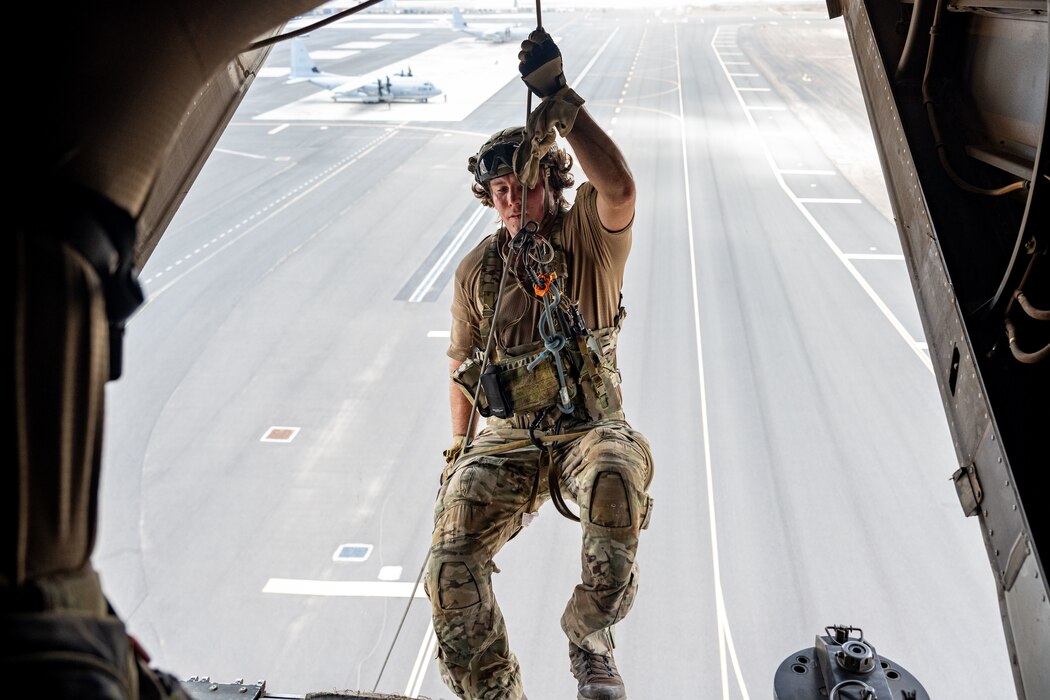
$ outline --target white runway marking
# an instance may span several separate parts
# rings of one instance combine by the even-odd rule
[[[843,252],[809,210],[805,202],[796,196],[787,185],[770,151],[762,132],[751,113],[755,108],[748,106],[728,75],[727,63],[722,60],[717,51],[713,51],[719,61],[751,127],[756,133],[768,164],[781,188],[807,221],[873,302],[880,311],[928,370],[932,372],[932,362],[925,352],[917,346],[917,342]],[[716,38],[720,29],[715,32]]]
[[[214,152],[222,153],[228,155],[233,155],[253,159],[265,160],[268,157],[260,155],[219,148],[215,148]]]
[[[887,254],[865,253],[855,253],[853,254],[845,254],[846,259],[875,260],[904,260],[904,256],[901,254]]]
[[[861,204],[863,200],[852,198],[798,198],[798,202],[807,203],[832,204]]]
[[[351,41],[336,46],[337,49],[349,49],[353,50],[372,49],[379,48],[388,45],[390,41]]]
[[[422,586],[416,586],[415,582],[387,581],[336,581],[270,578],[261,591],[265,593],[338,597],[368,597],[409,598],[415,589],[415,598],[427,598]]]
[[[381,567],[377,577],[380,581],[399,581],[404,567],[390,565]]]
[[[439,258],[408,299],[409,303],[418,303],[423,299],[454,257],[464,242],[475,228],[487,209],[483,205],[479,205],[477,209],[469,218]]]
[[[289,443],[294,440],[300,430],[300,427],[282,426],[273,426],[267,430],[265,434],[259,440],[263,442],[284,443]]]
[[[355,152],[350,154],[322,173],[263,207],[262,212],[283,202],[280,207],[268,213],[265,221],[280,213],[324,183],[355,163],[397,133],[397,129],[387,131]],[[201,266],[258,228],[256,224],[247,228],[229,239],[225,245],[214,250],[208,255],[202,257],[185,271],[151,294],[140,308],[139,313],[187,275]],[[241,228],[247,221],[242,221],[212,239],[212,244]],[[158,271],[152,278],[146,279],[145,284],[162,275]],[[172,271],[170,264],[165,271]],[[181,264],[182,258],[174,264]],[[254,213],[249,219],[255,218]]]
[[[420,35],[417,33],[406,33],[390,32],[377,35],[370,37],[374,40],[401,40],[414,38]]]
[[[340,60],[360,53],[360,50],[336,49],[320,50],[310,51],[310,55],[315,59],[322,60]]]
[[[431,619],[418,652],[405,690],[404,695],[411,698],[416,698],[421,688],[429,661],[434,655],[437,642],[433,627],[433,623]]]
[[[268,135],[274,135],[286,129],[290,126],[287,122],[272,129],[267,132]]]
[[[690,266],[700,401],[702,436],[703,440],[713,572],[723,695],[724,700],[729,699],[729,684],[727,672],[726,656],[728,652],[739,688],[744,700],[750,700],[741,670],[730,630],[721,581],[714,495],[713,472],[710,444],[710,437],[700,322],[700,304],[696,268],[696,257],[691,199],[686,195],[685,200],[690,260]],[[677,25],[674,30],[679,104],[680,137],[682,149],[684,186],[686,194],[690,192],[687,139]]]

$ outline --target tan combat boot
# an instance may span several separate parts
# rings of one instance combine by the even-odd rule
[[[611,653],[605,655],[592,653],[570,642],[569,653],[572,673],[578,681],[578,693],[577,700],[627,700],[625,687],[616,667],[614,659]]]

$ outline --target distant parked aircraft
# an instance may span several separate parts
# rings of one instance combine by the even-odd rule
[[[320,71],[311,57],[305,44],[299,39],[291,39],[291,71],[289,82],[307,81],[330,91],[333,101],[342,101],[372,103],[403,101],[426,102],[431,98],[441,95],[442,91],[430,80],[413,75],[411,68],[387,75],[359,76],[349,76]]]
[[[479,39],[496,43],[525,40],[533,30],[527,27],[516,25],[499,25],[490,23],[470,25],[466,22],[459,8],[453,8],[453,28],[459,31],[467,33]]]

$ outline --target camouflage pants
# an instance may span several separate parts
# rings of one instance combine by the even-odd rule
[[[493,556],[522,528],[522,515],[549,499],[546,462],[535,449],[489,455],[467,456],[445,471],[437,500],[431,552],[426,575],[426,589],[431,600],[442,680],[461,698],[472,700],[518,700],[524,697],[518,661],[510,650],[504,621],[492,589]],[[582,579],[573,592],[560,621],[570,641],[597,653],[612,650],[611,627],[630,611],[637,589],[638,570],[635,559],[640,531],[647,525],[652,500],[645,492],[653,471],[647,440],[623,420],[610,420],[572,429],[590,429],[588,434],[554,451],[554,469],[561,469],[561,493],[578,505],[582,528]],[[491,427],[491,422],[472,444],[476,449],[527,437],[524,430]]]

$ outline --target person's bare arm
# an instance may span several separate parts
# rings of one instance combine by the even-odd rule
[[[619,231],[628,226],[633,219],[635,200],[635,183],[622,153],[605,131],[597,125],[585,109],[579,106],[574,118],[566,120],[568,107],[582,105],[582,99],[568,88],[563,69],[561,53],[549,34],[539,27],[522,43],[518,56],[520,72],[523,80],[532,92],[545,101],[552,99],[565,100],[563,104],[554,104],[560,115],[559,120],[573,125],[566,137],[588,180],[597,190],[597,213],[602,224],[608,231]]]
[[[452,436],[465,436],[471,412],[471,403],[459,388],[450,380],[449,384],[450,392],[450,406],[452,429]],[[450,375],[460,366],[461,362],[457,360],[450,360]],[[476,432],[476,421],[470,433]]]
[[[577,115],[572,129],[566,138],[587,178],[597,191],[597,210],[600,221],[607,230],[618,231],[628,226],[633,219],[636,194],[634,179],[622,153],[605,131],[596,123],[585,109],[581,108]]]

